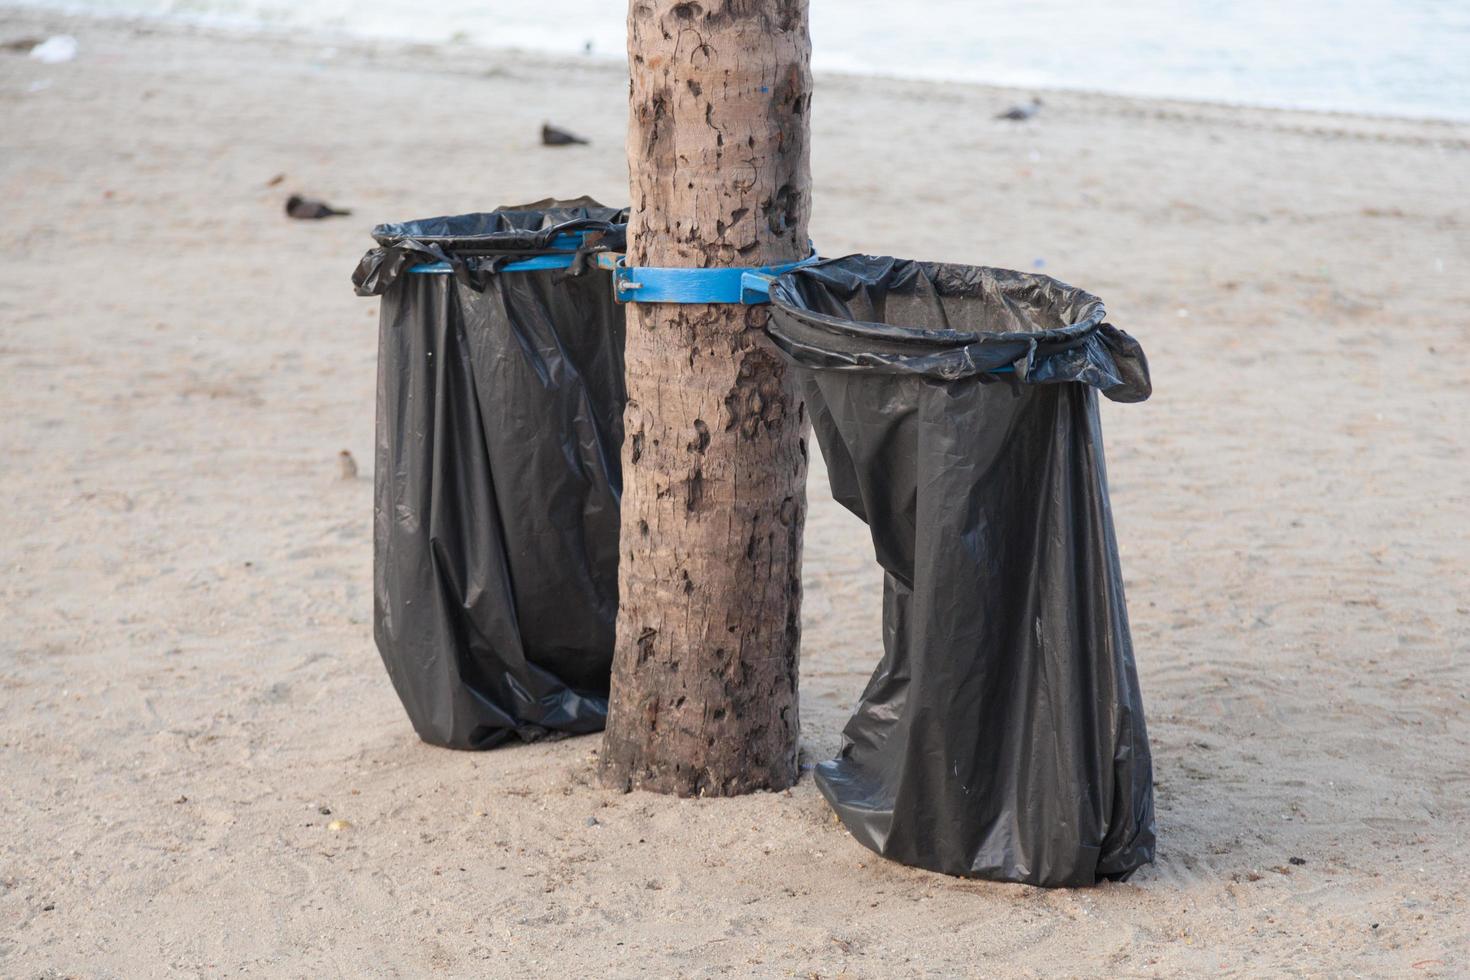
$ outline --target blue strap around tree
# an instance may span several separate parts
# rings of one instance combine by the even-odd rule
[[[774,278],[795,268],[818,261],[815,251],[802,261],[760,267],[712,268],[640,267],[626,265],[626,256],[603,252],[597,256],[598,266],[613,272],[614,297],[619,302],[688,304],[726,304],[755,305],[769,302],[769,287]]]

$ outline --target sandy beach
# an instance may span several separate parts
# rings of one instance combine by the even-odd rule
[[[0,492],[0,975],[8,977],[423,977],[1470,976],[1470,125],[1053,93],[1031,124],[991,119],[1030,92],[819,74],[813,110],[814,238],[823,255],[868,252],[1042,271],[1095,292],[1150,355],[1156,395],[1146,404],[1103,406],[1113,503],[1157,776],[1159,860],[1125,884],[1052,891],[947,878],[882,861],[852,841],[812,786],[730,800],[683,800],[602,790],[594,779],[596,736],[461,755],[416,741],[372,645],[371,520],[376,302],[355,297],[348,279],[375,223],[581,194],[625,202],[626,78],[619,66],[471,49],[221,33],[0,9],[0,41],[71,32],[82,44],[76,60],[51,66],[0,50]],[[826,759],[881,649],[878,572],[864,528],[832,501],[819,464],[809,484],[801,706],[804,761]],[[295,189],[355,210],[332,222],[289,222],[281,203]],[[590,137],[591,146],[541,147],[545,119]],[[343,448],[363,471],[339,479]]]

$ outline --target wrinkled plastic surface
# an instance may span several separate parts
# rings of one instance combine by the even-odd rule
[[[585,262],[571,269],[496,273],[507,257],[542,255],[551,241],[571,229],[591,229],[619,243],[625,214],[582,199],[376,228],[379,247],[366,254],[353,278],[361,294],[381,294],[375,481],[375,637],[386,668],[418,735],[434,745],[484,750],[514,737],[529,741],[548,734],[594,732],[605,724],[616,612],[625,317],[612,298],[609,274]],[[454,274],[406,274],[415,264],[449,261]]]
[[[1108,323],[1100,299],[1045,276],[853,255],[793,271],[773,283],[769,335],[799,368],[835,498],[869,525],[877,559],[885,571],[883,656],[845,730],[840,754],[815,768],[818,786],[852,835],[883,856],[936,872],[1048,886],[1071,886],[1124,878],[1154,857],[1152,771],[1106,484],[1096,390],[1117,401],[1142,401],[1150,392],[1146,360],[1138,344]]]

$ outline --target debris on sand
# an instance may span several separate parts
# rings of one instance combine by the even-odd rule
[[[346,481],[355,480],[358,476],[358,468],[354,458],[349,450],[344,449],[338,454],[339,464],[339,479]]]
[[[559,146],[581,144],[587,145],[589,141],[568,131],[552,125],[548,123],[543,125],[541,133],[541,140],[544,146]]]
[[[56,64],[73,60],[78,53],[79,45],[75,37],[68,35],[55,35],[32,47],[29,52],[29,57],[46,64]]]
[[[1005,111],[996,115],[996,119],[1021,122],[1033,119],[1039,112],[1043,104],[1041,99],[1033,97],[1030,103],[1014,105]]]
[[[311,220],[350,215],[351,210],[337,209],[322,201],[312,199],[293,194],[287,200],[285,208],[287,216],[296,219]]]

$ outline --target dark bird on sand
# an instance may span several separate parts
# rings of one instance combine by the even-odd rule
[[[352,211],[343,209],[336,209],[324,202],[292,194],[288,199],[285,207],[286,213],[290,218],[308,220],[350,215]]]
[[[587,144],[589,141],[570,132],[548,124],[544,124],[541,133],[541,140],[544,146],[558,146],[580,144]]]
[[[1015,105],[1003,112],[998,114],[993,118],[1014,121],[1027,121],[1033,119],[1038,113],[1043,104],[1039,98],[1033,98],[1029,104],[1023,105]]]

